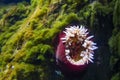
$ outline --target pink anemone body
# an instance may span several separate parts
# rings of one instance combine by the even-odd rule
[[[58,40],[59,38],[59,40],[56,51],[56,61],[63,74],[68,75],[78,74],[84,72],[87,68],[90,62],[94,63],[93,62],[92,60],[93,58],[94,50],[98,48],[95,45],[97,44],[92,41],[91,42],[91,38],[93,38],[93,36],[88,36],[89,32],[88,34],[87,28],[86,30],[82,25],[81,27],[77,26],[71,26],[68,28],[66,28],[66,30],[61,32],[59,35]]]

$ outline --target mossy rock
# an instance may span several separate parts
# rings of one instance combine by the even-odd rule
[[[90,31],[91,29],[91,33],[95,33],[95,37],[99,38],[97,37],[101,37],[102,32],[106,32],[102,29],[108,29],[107,23],[108,25],[110,21],[106,22],[101,22],[101,17],[104,17],[105,20],[108,20],[113,21],[109,27],[110,31],[112,28],[113,32],[111,36],[109,36],[110,40],[106,39],[107,43],[103,41],[104,43],[102,44],[108,44],[109,42],[109,47],[112,54],[110,58],[112,58],[107,62],[110,63],[111,61],[111,69],[113,68],[115,64],[120,58],[120,44],[119,19],[119,9],[120,1],[118,0],[108,0],[110,1],[104,0],[101,1],[84,0],[36,0],[31,0],[30,4],[26,2],[20,2],[16,4],[7,6],[8,5],[4,5],[0,11],[0,65],[0,80],[66,80],[65,76],[61,74],[55,73],[58,71],[59,72],[58,66],[56,69],[55,58],[55,45],[57,45],[55,41],[54,40],[58,34],[68,26],[73,25],[85,25]],[[86,76],[85,80],[95,80],[99,78],[101,73],[98,72],[94,73],[90,71],[84,76]],[[95,66],[95,70],[99,68],[96,68],[98,62],[95,62]],[[95,76],[94,78],[89,76],[90,73]],[[101,46],[99,42],[101,40],[97,40],[98,44],[101,48]],[[119,79],[114,77],[113,76],[112,80]],[[109,53],[107,49],[105,53]],[[103,51],[98,51],[99,54]],[[101,3],[102,1],[107,3]],[[119,75],[115,73],[117,77]],[[106,77],[105,79],[102,80],[106,80]],[[105,66],[104,64],[103,67]],[[75,79],[78,80],[80,79]]]

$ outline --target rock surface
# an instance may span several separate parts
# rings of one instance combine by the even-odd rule
[[[89,30],[91,34],[95,35],[94,41],[96,42],[98,46],[98,50],[95,51],[95,57],[94,62],[95,63],[91,64],[83,78],[80,80],[120,80],[120,25],[120,0],[31,0],[30,2],[20,0],[19,2],[16,2],[8,0],[6,1],[11,1],[6,4],[4,4],[0,5],[0,80],[70,80],[70,79],[62,74],[61,73],[59,69],[56,65],[55,56],[55,47],[57,43],[57,39],[55,42],[54,40],[57,35],[67,26],[71,24],[81,24],[86,25],[86,26]],[[79,77],[75,78],[71,79],[73,80],[79,80]],[[2,0],[2,2],[3,2],[7,0]]]

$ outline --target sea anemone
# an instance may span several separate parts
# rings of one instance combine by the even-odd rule
[[[94,54],[94,50],[97,49],[96,44],[97,43],[94,43],[91,39],[95,36],[91,35],[93,36],[87,36],[89,35],[88,28],[87,30],[84,26],[80,25],[82,26],[72,26],[65,28],[65,30],[60,33],[59,36],[59,41],[56,52],[56,61],[60,68],[64,74],[75,74],[81,72],[82,72],[87,69],[88,64],[92,62],[93,64]]]

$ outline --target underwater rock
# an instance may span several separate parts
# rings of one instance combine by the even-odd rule
[[[1,0],[0,4],[0,80],[80,80],[80,76],[84,80],[119,80],[120,69],[120,57],[118,56],[120,52],[120,30],[119,25],[120,20],[119,15],[120,10],[119,4],[120,6],[120,0]],[[95,40],[99,49],[95,51],[94,58],[94,62],[92,65],[93,59],[91,58],[86,59],[84,64],[78,61],[85,55],[79,55],[78,59],[74,54],[66,56],[67,53],[77,52],[81,51],[85,49],[86,43],[78,47],[76,46],[78,44],[72,44],[72,48],[69,46],[64,46],[70,43],[66,43],[67,38],[66,35],[67,30],[72,27],[65,27],[71,24],[83,24],[88,26],[87,28],[91,30],[89,34],[94,34],[94,37],[87,42]],[[51,43],[54,39],[59,33],[59,41]],[[55,52],[54,47],[57,43],[56,54],[56,59],[54,59]],[[2,1],[8,2],[3,4]],[[71,50],[75,46],[75,50]],[[56,60],[58,65],[56,67]],[[75,42],[77,40],[73,38]],[[89,37],[90,35],[85,36]],[[82,47],[81,50],[79,47]],[[69,47],[69,50],[65,50],[68,49]]]

